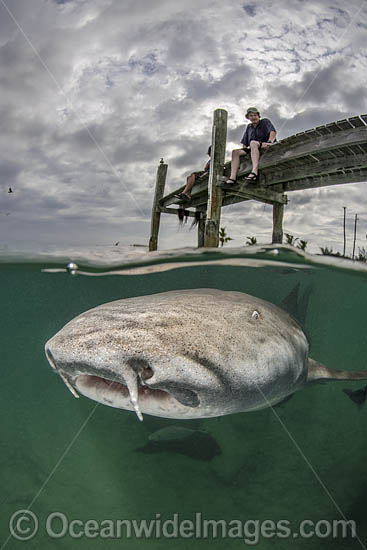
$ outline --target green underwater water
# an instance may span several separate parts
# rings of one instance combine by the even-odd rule
[[[246,292],[279,305],[299,282],[301,292],[311,286],[305,326],[311,344],[309,356],[330,367],[351,370],[367,370],[366,351],[367,274],[337,270],[328,266],[297,270],[290,264],[288,269],[275,266],[249,267],[202,265],[140,275],[114,275],[99,277],[72,276],[67,273],[41,272],[46,265],[19,263],[0,266],[1,340],[1,483],[0,548],[14,549],[91,548],[161,549],[242,548],[250,546],[266,550],[271,548],[356,549],[367,543],[367,407],[360,410],[342,391],[344,387],[355,389],[363,387],[363,382],[333,382],[315,385],[298,393],[287,403],[272,409],[198,421],[182,421],[183,425],[207,430],[221,447],[222,454],[209,461],[201,461],[173,452],[150,454],[139,453],[135,450],[146,443],[151,432],[180,421],[145,416],[141,424],[134,413],[105,407],[83,397],[75,399],[49,366],[44,353],[44,343],[67,322],[83,311],[112,300],[178,289],[207,287]],[[70,520],[162,519],[194,520],[197,512],[205,519],[242,520],[288,520],[295,532],[303,519],[315,521],[341,519],[340,510],[346,518],[356,521],[358,538],[260,538],[257,544],[245,544],[244,538],[149,538],[72,538],[69,534],[55,540],[46,534],[46,518],[53,512],[61,512]],[[33,538],[24,542],[9,537],[9,521],[13,513],[31,506],[39,521],[39,531]],[[248,539],[255,540],[250,527]],[[55,522],[55,530],[62,524]]]

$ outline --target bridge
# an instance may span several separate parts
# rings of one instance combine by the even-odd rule
[[[358,115],[310,129],[285,138],[275,143],[261,153],[259,164],[259,177],[256,183],[250,183],[243,178],[250,173],[252,167],[250,155],[246,156],[240,166],[236,184],[229,186],[224,183],[230,174],[230,162],[225,163],[227,124],[227,111],[219,109],[214,111],[212,133],[212,150],[210,170],[208,175],[195,184],[191,191],[192,200],[183,204],[175,195],[183,190],[184,186],[164,196],[168,165],[161,161],[158,167],[152,213],[149,250],[157,250],[161,213],[173,214],[177,216],[179,212],[186,216],[195,218],[198,225],[198,247],[218,247],[221,208],[234,203],[250,200],[255,200],[273,205],[273,224],[272,243],[281,243],[283,238],[283,223],[284,207],[288,201],[286,192],[350,183],[367,182],[367,114]]]

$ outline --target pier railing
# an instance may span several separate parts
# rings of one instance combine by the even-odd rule
[[[286,192],[349,183],[367,182],[367,114],[356,116],[330,123],[290,136],[275,143],[261,153],[259,164],[259,178],[255,184],[247,182],[244,178],[251,170],[252,166],[250,155],[244,158],[239,170],[236,184],[230,187],[225,185],[225,181],[230,174],[230,162],[224,163],[227,127],[227,111],[218,108],[214,113],[212,135],[212,159],[209,174],[193,186],[191,193],[192,200],[184,205],[175,196],[184,186],[164,196],[164,190],[168,166],[162,161],[158,168],[152,214],[151,235],[149,245],[150,251],[157,248],[160,219],[161,213],[177,214],[178,208],[172,206],[184,207],[186,215],[198,218],[198,246],[218,246],[221,208],[228,205],[248,200],[256,200],[273,205],[273,229],[272,242],[282,242],[283,233],[282,226],[284,207],[287,202]]]

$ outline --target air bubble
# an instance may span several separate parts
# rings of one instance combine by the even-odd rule
[[[71,262],[69,263],[68,263],[66,268],[67,272],[71,275],[75,275],[79,269],[77,264],[72,262]]]

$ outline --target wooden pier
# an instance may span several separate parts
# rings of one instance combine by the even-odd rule
[[[282,243],[284,206],[288,202],[286,192],[348,183],[367,182],[367,114],[360,115],[337,121],[295,134],[275,143],[261,153],[259,164],[259,178],[255,184],[247,182],[244,178],[252,169],[250,154],[244,157],[237,176],[237,185],[225,186],[225,180],[230,176],[230,162],[225,163],[227,124],[227,111],[218,108],[214,113],[212,132],[212,154],[209,174],[194,185],[191,191],[192,201],[183,203],[173,195],[184,190],[184,185],[169,194],[164,194],[168,166],[162,160],[158,167],[152,213],[149,251],[157,249],[161,213],[178,215],[178,208],[184,208],[186,216],[197,218],[198,224],[198,247],[217,247],[219,243],[219,235],[221,208],[234,203],[250,200],[255,200],[273,205],[273,226],[272,243]]]

